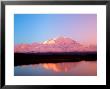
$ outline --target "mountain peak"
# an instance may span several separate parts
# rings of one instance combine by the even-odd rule
[[[18,45],[15,47],[15,52],[37,52],[35,53],[40,52],[74,52],[79,51],[77,52],[84,51],[96,51],[96,46],[87,46],[87,47],[70,38],[61,36],[56,38],[50,39],[49,40],[42,42],[44,43],[36,43],[30,44],[26,44],[22,45],[24,44]]]
[[[61,36],[59,37],[58,37],[51,39],[48,40],[43,42],[43,44],[55,44],[58,43],[56,44],[60,43],[58,44],[66,43],[64,44],[72,43],[76,43],[76,41],[75,41],[70,38],[65,37]]]
[[[55,40],[51,39],[50,40],[44,41],[43,44],[55,44]]]

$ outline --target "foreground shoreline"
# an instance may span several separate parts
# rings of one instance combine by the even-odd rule
[[[68,53],[14,53],[14,66],[23,65],[33,64],[44,63],[52,63],[67,62],[72,62],[87,61],[96,61],[97,59],[97,52],[70,52]]]

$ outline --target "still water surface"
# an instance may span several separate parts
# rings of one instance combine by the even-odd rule
[[[39,64],[23,65],[14,67],[14,75],[17,76],[96,76],[97,74],[97,62],[95,61],[81,61],[79,62],[71,62],[55,63],[43,63]]]

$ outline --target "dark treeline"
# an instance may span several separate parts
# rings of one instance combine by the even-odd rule
[[[67,53],[14,53],[14,65],[17,66],[17,65],[30,64],[45,63],[50,63],[65,62],[76,62],[84,60],[87,61],[96,61],[97,59],[97,52],[69,52]]]

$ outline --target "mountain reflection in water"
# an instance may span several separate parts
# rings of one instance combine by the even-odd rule
[[[97,62],[95,61],[82,61],[78,62],[71,62],[55,63],[44,63],[38,64],[26,65],[16,66],[14,70],[15,70],[15,76],[96,76],[97,74]]]

